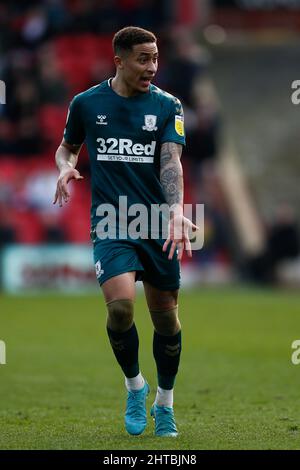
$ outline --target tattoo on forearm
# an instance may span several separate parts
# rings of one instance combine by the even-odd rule
[[[182,203],[183,195],[183,180],[182,167],[180,161],[181,154],[182,150],[182,146],[178,144],[174,143],[167,142],[162,145],[161,152],[161,157],[160,161],[161,165],[160,172],[160,179],[164,194],[165,194],[166,200],[169,205]]]

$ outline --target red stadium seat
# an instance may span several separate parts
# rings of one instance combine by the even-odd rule
[[[58,145],[62,139],[64,127],[65,127],[66,117],[67,112],[65,107],[61,107],[56,105],[45,105],[40,108],[40,124],[43,135],[45,139],[48,143],[53,143],[53,145],[58,146]]]
[[[29,211],[14,211],[11,217],[12,224],[16,234],[16,241],[19,243],[27,243],[31,244],[40,243],[43,241],[44,233],[43,227],[41,222],[37,214],[33,212]]]
[[[11,156],[1,156],[0,169],[0,181],[2,180],[6,182],[14,179],[19,165],[18,161]]]
[[[112,62],[112,53],[111,36],[101,36],[89,34],[80,34],[82,35],[63,36],[55,39],[54,44],[57,56],[58,66],[70,86],[72,95],[82,91],[91,85],[93,65],[99,61]]]
[[[63,220],[63,227],[65,235],[68,241],[76,243],[90,243],[90,234],[89,236],[90,228],[90,223],[89,212],[88,208],[80,206],[73,206],[71,210],[65,212]]]
[[[83,56],[89,55],[97,58],[112,60],[112,36],[108,35],[102,36],[90,34],[74,34],[67,36],[62,36],[54,40],[55,49],[58,59],[63,59],[70,56],[76,56],[79,63]]]

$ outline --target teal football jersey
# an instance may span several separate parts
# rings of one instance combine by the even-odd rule
[[[150,85],[149,92],[126,98],[119,95],[111,88],[110,79],[75,96],[70,105],[64,135],[66,142],[73,144],[87,143],[91,172],[92,196],[92,205],[91,210],[92,226],[96,225],[103,215],[96,209],[102,204],[110,204],[115,207],[118,215],[119,201],[119,196],[127,196],[127,206],[138,203],[149,207],[154,204],[162,204],[166,202],[160,181],[160,155],[161,145],[165,142],[173,142],[185,145],[183,117],[183,111],[180,101],[169,93],[163,91],[154,85]]]

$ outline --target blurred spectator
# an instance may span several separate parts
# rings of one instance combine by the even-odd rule
[[[8,119],[4,117],[0,117],[0,155],[3,154],[10,154],[15,152],[15,141],[14,128],[13,126]]]
[[[10,24],[9,5],[6,4],[2,2],[0,4],[0,61],[3,59],[3,55],[4,53],[8,48],[12,46],[13,42],[13,33]],[[0,62],[0,66],[1,66],[1,62]]]
[[[49,61],[45,59],[41,61],[39,69],[38,85],[39,87],[39,95],[42,103],[49,104],[54,104],[63,105],[66,103],[69,89],[62,76],[58,69],[57,64],[55,60]]]
[[[52,204],[53,196],[55,192],[57,179],[57,174],[54,168],[52,171],[46,170],[38,170],[40,171],[35,170],[29,175],[23,185],[27,206],[40,212],[47,215],[50,213],[52,214],[56,214],[61,210]],[[70,186],[70,190],[72,193],[72,189]]]
[[[37,6],[35,5],[27,10],[25,15],[23,19],[23,22],[20,33],[21,34],[21,38],[25,45],[28,45],[29,47],[33,47],[37,46],[45,39],[48,32],[48,21],[45,9],[41,6]]]
[[[119,20],[119,14],[115,0],[103,0],[99,1],[95,0],[75,0],[68,2],[72,13],[69,29],[70,32],[108,33],[118,28]]]
[[[47,13],[49,32],[51,36],[64,32],[67,29],[70,22],[70,13],[67,8],[66,2],[61,0],[44,0],[44,8]]]
[[[68,2],[69,7],[71,10],[71,20],[69,28],[69,32],[75,32],[79,33],[91,31],[95,16],[95,0],[73,0]]]
[[[26,155],[36,154],[42,151],[43,147],[43,141],[39,124],[38,118],[39,117],[35,114],[31,116],[27,115],[21,117],[18,122],[17,127],[16,142],[15,153],[19,155]]]
[[[277,283],[277,269],[282,261],[295,259],[300,253],[300,233],[295,214],[293,209],[288,203],[282,203],[276,208],[274,220],[268,229],[266,246],[265,251],[250,261],[249,264],[250,275],[253,280],[261,283],[272,284]]]
[[[0,249],[3,245],[7,244],[12,243],[15,241],[15,231],[12,224],[11,223],[7,209],[6,203],[1,200],[2,196],[1,192],[3,192],[3,188],[1,180],[0,198]]]
[[[19,98],[18,96],[20,84],[27,81],[27,82],[30,87],[35,73],[33,54],[23,49],[13,49],[10,53],[6,55],[1,78],[5,81],[6,87],[7,102],[4,108],[4,113],[14,122],[16,119],[16,115]]]
[[[39,214],[39,217],[43,226],[45,241],[53,243],[66,241],[65,240],[63,228],[60,223],[62,210],[52,204],[53,198],[55,191],[57,178],[57,174],[55,170],[49,171],[42,170],[38,171],[34,171],[27,179],[24,185],[24,192],[28,208],[29,208]],[[72,194],[72,186],[69,187]]]
[[[93,19],[94,31],[97,33],[107,34],[119,28],[120,20],[120,13],[118,9],[116,0],[104,0],[100,1],[96,1],[96,9]]]
[[[282,203],[277,207],[274,221],[270,228],[268,236],[268,245],[267,249],[269,260],[272,279],[276,274],[276,268],[281,261],[296,258],[300,252],[300,235],[298,226],[293,208],[288,203]]]
[[[185,118],[185,125],[187,136],[187,143],[186,154],[190,159],[192,164],[197,167],[206,159],[213,159],[217,153],[217,144],[219,135],[220,117],[218,101],[211,81],[208,77],[208,66],[210,58],[207,52],[196,43],[189,30],[182,28],[175,28],[170,37],[166,39],[163,49],[166,55],[166,59],[163,65],[162,71],[159,77],[162,86],[181,99],[184,108]]]
[[[140,27],[152,30],[159,31],[164,24],[165,24],[173,10],[170,6],[169,10],[165,5],[170,3],[165,0],[146,0],[142,1],[136,0],[117,0],[117,11],[119,11],[120,17],[120,27],[124,27],[133,24],[139,25]]]
[[[22,119],[20,118],[34,115],[37,111],[40,103],[38,91],[36,84],[33,80],[20,78],[15,88],[14,98],[12,102],[12,107],[11,111],[15,119]]]
[[[164,52],[166,56],[166,60],[164,66],[164,79],[165,85],[169,91],[183,101],[187,107],[194,108],[196,104],[194,100],[194,89],[196,85],[201,79],[208,66],[209,58],[207,51],[198,45],[193,38],[190,31],[183,28],[175,28],[168,39],[167,37],[164,47]]]
[[[40,104],[40,99],[36,80],[30,74],[27,68],[18,70],[12,68],[6,69],[5,82],[7,86],[6,92],[7,96],[7,102],[4,108],[6,116],[10,119],[11,123],[17,126],[19,120],[25,117],[31,117],[37,114]]]
[[[1,221],[0,226],[0,247],[6,245],[6,244],[10,244],[15,242],[15,232],[13,228],[13,227],[4,224],[3,221]]]
[[[58,219],[54,217],[53,218],[49,217],[43,219],[44,225],[44,239],[45,243],[63,243],[67,241],[63,229],[59,223]]]
[[[190,127],[187,149],[187,153],[195,164],[199,164],[205,160],[213,160],[217,155],[218,151],[219,133],[221,121],[218,103],[214,89],[210,80],[205,78],[194,88],[195,110],[195,118],[193,126]]]

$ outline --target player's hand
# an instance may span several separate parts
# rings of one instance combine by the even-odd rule
[[[57,183],[56,192],[54,198],[53,204],[54,204],[58,201],[60,208],[63,204],[63,200],[66,204],[67,203],[70,197],[69,190],[68,192],[67,186],[68,182],[73,179],[78,180],[79,180],[83,179],[78,170],[70,168],[71,167],[66,167],[61,170]]]
[[[176,215],[170,219],[169,226],[169,235],[163,246],[163,251],[166,251],[171,242],[171,246],[168,257],[170,261],[173,257],[176,248],[178,249],[177,258],[180,261],[182,258],[184,247],[187,253],[188,257],[192,257],[191,243],[189,237],[189,231],[196,230],[201,230],[194,223],[182,215]]]

